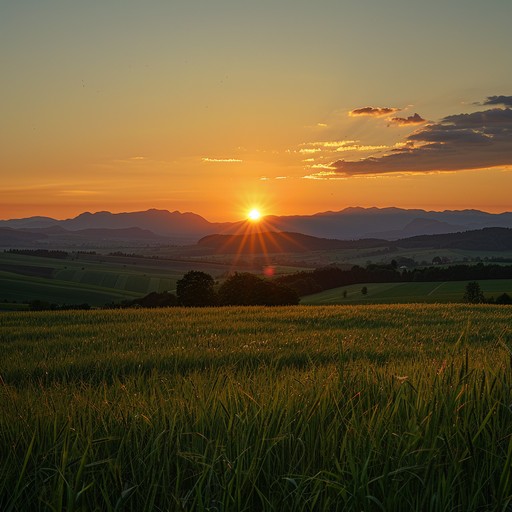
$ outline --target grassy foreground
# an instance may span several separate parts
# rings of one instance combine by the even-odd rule
[[[512,307],[448,305],[377,306],[139,310],[25,313],[2,313],[0,324],[0,510],[135,511],[215,510],[219,511],[404,510],[508,510],[512,501],[512,372],[509,348],[512,344]]]

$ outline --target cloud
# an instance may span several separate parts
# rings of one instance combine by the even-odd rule
[[[372,175],[391,173],[423,173],[445,171],[453,171],[512,166],[512,108],[495,108],[467,114],[449,115],[438,122],[426,125],[407,137],[404,142],[385,154],[357,160],[339,160],[330,164],[330,168],[343,176]]]
[[[220,158],[215,158],[203,157],[202,160],[203,162],[212,163],[239,163],[243,161],[241,159],[229,158],[224,158],[226,159]]]
[[[311,154],[320,152],[321,150],[321,149],[316,147],[314,148],[301,148],[299,151],[299,153],[306,154]]]
[[[485,105],[502,105],[508,107],[512,107],[512,96],[506,96],[500,95],[498,96],[493,96],[487,97],[487,100],[482,104]]]
[[[362,152],[367,151],[372,151],[384,149],[388,149],[390,146],[382,145],[362,145],[356,140],[340,140],[338,141],[318,141],[300,144],[303,146],[307,146],[299,149],[299,153],[306,154],[311,154],[323,151],[337,152],[360,151]]]
[[[328,171],[322,171],[311,174],[304,176],[303,175],[303,179],[318,180],[324,180],[339,179],[341,178],[339,174],[332,170]]]
[[[426,120],[422,118],[419,114],[415,113],[413,116],[405,117],[407,118],[399,117],[394,117],[389,119],[389,123],[396,124],[400,126],[412,125],[421,124],[426,122]]]
[[[98,191],[88,190],[72,189],[70,190],[62,190],[57,192],[57,195],[64,196],[70,196],[74,197],[81,196],[85,196],[96,195],[100,193]]]
[[[355,109],[349,112],[349,116],[369,116],[380,117],[390,115],[395,113],[401,109],[390,107],[371,107],[366,107]]]

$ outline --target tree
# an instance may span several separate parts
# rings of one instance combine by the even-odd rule
[[[475,304],[483,303],[485,302],[485,298],[478,282],[474,281],[467,283],[464,294],[463,299],[464,302]]]
[[[156,292],[152,292],[145,296],[134,300],[130,302],[130,305],[137,305],[141,307],[151,308],[172,307],[177,305],[177,297],[173,294],[166,291],[160,293]]]
[[[212,276],[206,273],[199,271],[188,271],[177,283],[176,293],[179,305],[184,306],[201,307],[215,305],[216,301],[216,297],[214,289],[214,280]]]
[[[503,293],[497,297],[495,303],[498,304],[506,305],[508,304],[512,304],[512,297],[506,293]]]
[[[235,273],[226,280],[221,286],[219,290],[219,303],[223,305],[265,305],[269,306],[280,305],[295,305],[299,303],[299,298],[296,292],[290,288],[261,278],[251,273]]]
[[[365,297],[368,293],[368,288],[365,286],[363,286],[361,290],[361,292]]]

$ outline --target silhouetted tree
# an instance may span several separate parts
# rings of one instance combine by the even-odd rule
[[[181,279],[177,281],[177,285],[176,292],[179,305],[184,306],[201,307],[215,305],[216,301],[216,297],[214,289],[214,280],[212,276],[206,273],[199,271],[189,271]]]
[[[496,298],[495,303],[498,304],[505,305],[512,304],[512,297],[506,293],[503,293]]]
[[[295,305],[299,303],[299,298],[296,292],[290,288],[261,278],[251,273],[236,273],[231,276],[221,285],[218,295],[220,304],[225,305],[266,305],[270,306],[279,305]]]
[[[473,281],[468,283],[467,283],[464,294],[463,298],[464,302],[472,303],[473,304],[484,303],[485,299],[482,291],[478,282]]]
[[[145,296],[141,298],[135,299],[129,303],[130,306],[137,305],[141,307],[152,308],[171,307],[177,305],[177,297],[173,294],[166,291],[160,293],[156,292],[152,292]]]
[[[361,290],[361,292],[365,297],[368,293],[368,288],[365,286],[363,286]]]

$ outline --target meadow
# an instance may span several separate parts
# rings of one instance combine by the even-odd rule
[[[75,304],[88,303],[93,306],[101,306],[107,303],[129,300],[143,296],[150,292],[175,291],[176,283],[191,266],[210,273],[216,277],[230,268],[225,265],[175,260],[160,260],[145,258],[114,256],[99,254],[75,254],[72,258],[60,259],[29,256],[4,252],[0,254],[0,301],[10,304],[17,303],[27,303],[33,300],[40,300],[58,304]],[[0,308],[5,309],[1,302]]]
[[[437,303],[463,302],[463,298],[468,281],[451,281],[447,282],[410,282],[388,283],[365,283],[336,288],[309,295],[301,298],[301,304],[310,305],[362,304]],[[504,293],[512,295],[512,280],[502,279],[495,280],[482,280],[478,281],[480,287],[486,298],[496,297]],[[368,293],[364,296],[361,291],[365,285]]]
[[[214,510],[218,511],[405,510],[509,510],[512,499],[512,308],[504,306],[413,305],[224,308],[3,313],[0,317],[0,511],[28,510],[83,511]]]
[[[205,261],[183,254],[184,248],[174,248],[174,252],[161,254],[153,250],[146,249],[146,257],[103,254],[71,253],[69,258],[59,259],[4,252],[0,252],[0,310],[9,310],[28,309],[27,304],[34,300],[57,304],[81,304],[86,303],[94,307],[100,307],[112,303],[116,303],[141,297],[151,292],[176,292],[176,283],[188,271],[192,269],[208,273],[217,279],[233,271],[255,271],[248,261],[233,261],[233,257]],[[298,271],[302,267],[292,267],[276,264],[273,269],[276,275]],[[255,267],[259,272],[263,272],[262,265]],[[138,252],[145,252],[140,247]]]

